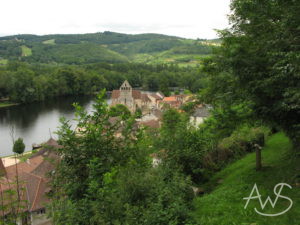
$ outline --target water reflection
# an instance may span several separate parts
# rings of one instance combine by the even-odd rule
[[[10,135],[10,127],[13,126],[15,131],[15,137],[23,137],[26,146],[26,150],[31,150],[32,143],[40,143],[46,141],[50,136],[49,129],[51,130],[52,136],[57,137],[54,133],[59,125],[59,118],[63,116],[70,120],[74,119],[74,107],[71,105],[75,102],[77,102],[85,108],[89,112],[92,110],[93,98],[92,96],[83,96],[79,97],[61,97],[41,102],[31,103],[33,104],[20,105],[7,108],[0,108],[0,156],[12,155],[12,141]]]

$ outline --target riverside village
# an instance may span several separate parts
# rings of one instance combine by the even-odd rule
[[[62,147],[54,138],[50,137],[50,139],[42,144],[33,146],[34,150],[25,153],[18,157],[11,156],[9,157],[3,157],[0,161],[0,187],[1,203],[3,207],[0,211],[2,218],[11,214],[24,213],[23,219],[16,222],[19,224],[46,225],[52,224],[47,215],[46,206],[50,201],[49,195],[53,192],[49,184],[49,174],[55,174],[55,169],[61,158],[55,152]],[[118,90],[111,91],[111,100],[110,107],[114,107],[120,105],[125,105],[132,114],[139,111],[141,115],[135,120],[135,127],[142,127],[152,132],[160,128],[164,111],[171,108],[182,112],[182,106],[188,103],[192,103],[196,101],[194,95],[181,93],[173,94],[166,96],[161,92],[151,92],[134,89],[126,79]],[[197,104],[190,116],[190,124],[196,128],[209,116],[210,105]],[[162,161],[162,156],[154,153],[148,156],[152,159],[153,168],[157,166]],[[14,199],[12,190],[17,190],[18,199],[22,202],[18,207],[14,207],[16,203]],[[115,123],[121,119],[117,117],[112,117],[109,122]],[[121,138],[122,134],[120,130],[114,135]],[[197,188],[193,187],[195,193],[199,191]]]

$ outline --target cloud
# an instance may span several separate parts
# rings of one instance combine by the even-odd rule
[[[229,12],[229,6],[230,0],[150,0],[55,0],[28,0],[24,1],[14,0],[10,0],[1,2],[1,12],[0,16],[1,26],[1,33],[6,34],[31,33],[37,34],[70,33],[85,33],[102,32],[106,30],[127,33],[159,33],[185,37],[190,38],[213,38],[217,36],[214,29],[224,29],[227,25],[227,20],[226,16]]]

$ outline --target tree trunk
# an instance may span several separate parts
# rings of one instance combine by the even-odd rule
[[[256,169],[257,171],[261,170],[262,166],[261,157],[261,148],[262,147],[258,146],[256,148]]]

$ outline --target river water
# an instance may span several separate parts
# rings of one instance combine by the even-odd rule
[[[37,102],[29,104],[19,105],[6,108],[0,108],[0,157],[11,155],[13,154],[12,149],[12,140],[10,132],[12,126],[14,129],[14,134],[15,138],[22,137],[26,146],[25,152],[31,150],[33,143],[39,144],[47,141],[50,137],[50,131],[53,138],[57,138],[56,132],[60,124],[59,120],[62,116],[69,120],[74,126],[75,122],[73,120],[75,110],[71,103],[77,102],[89,112],[91,112],[95,96],[81,96],[79,97],[61,97],[40,102]]]

